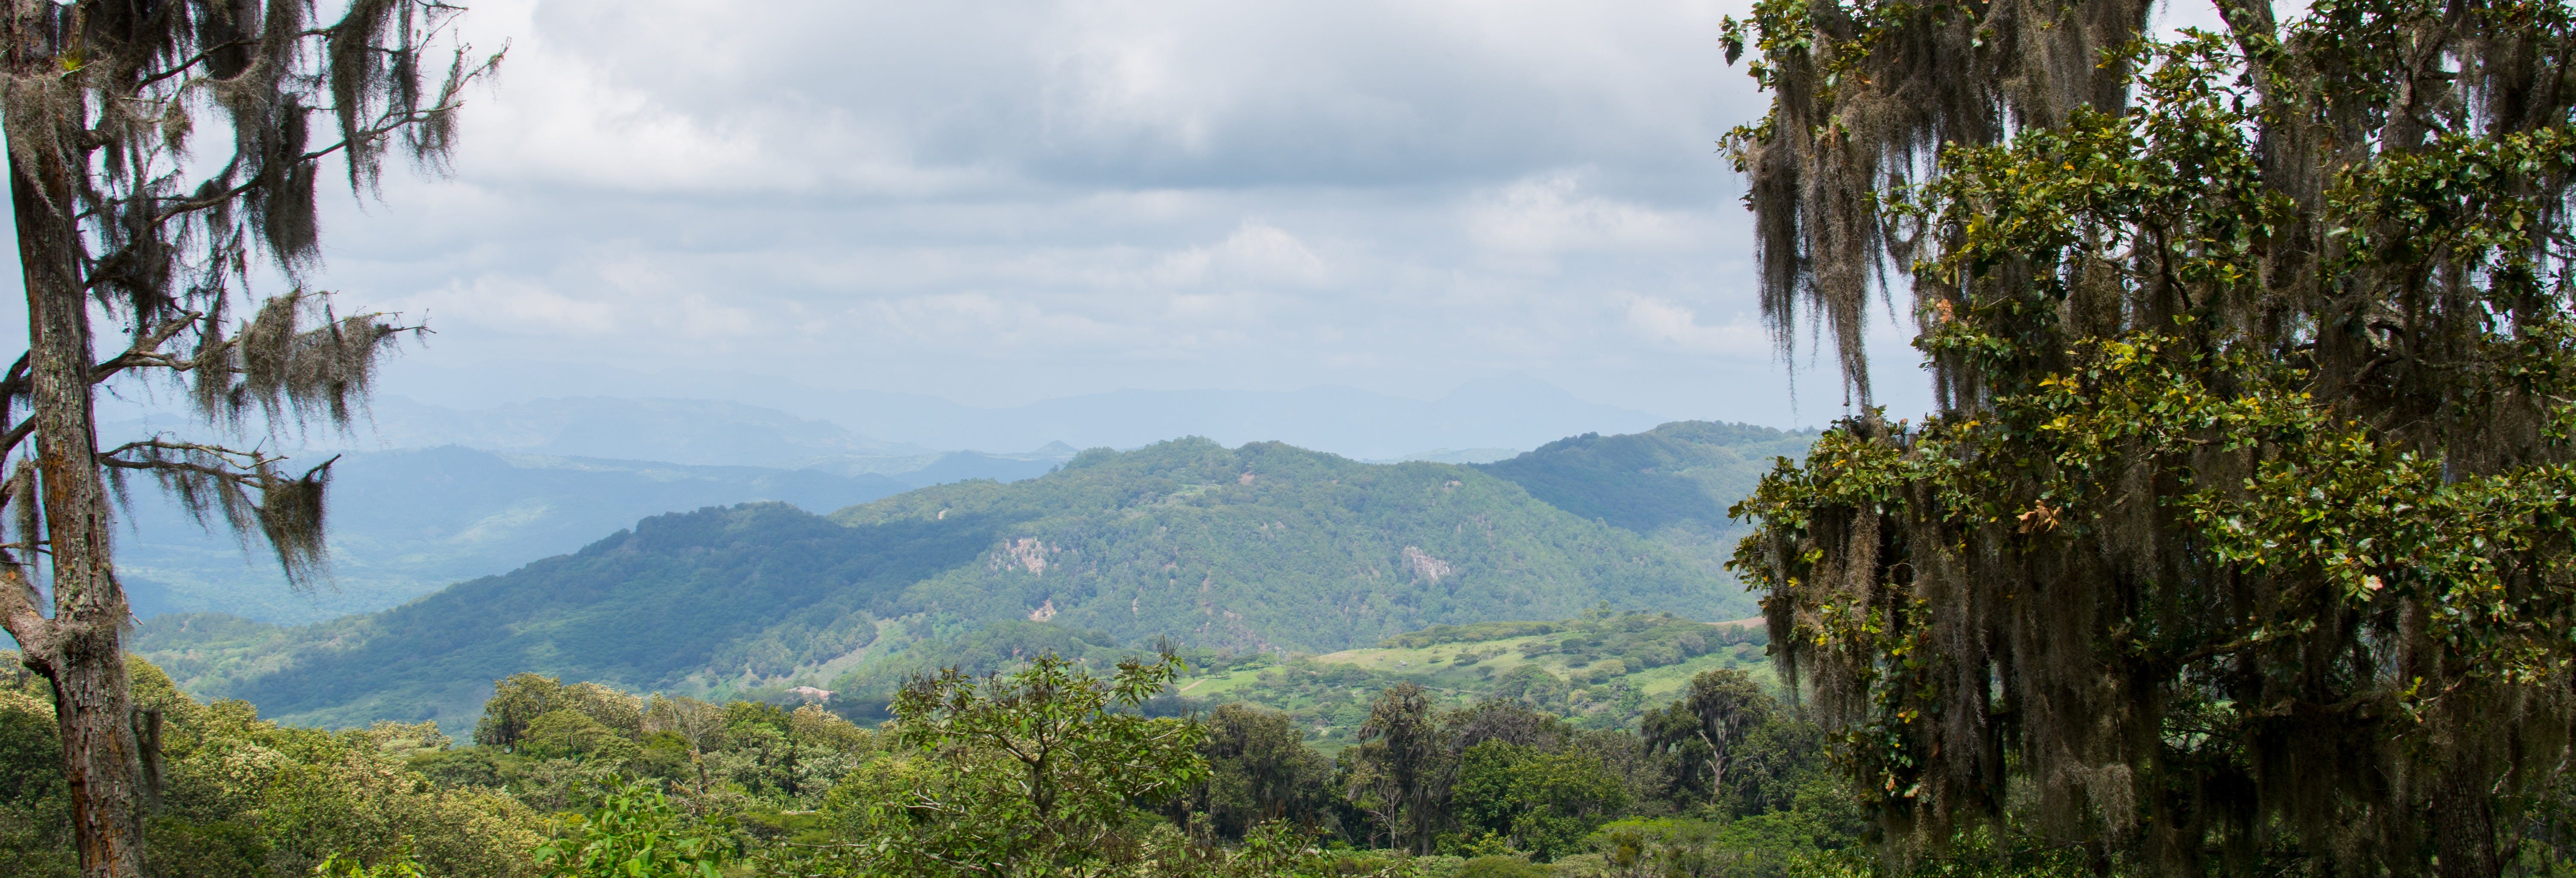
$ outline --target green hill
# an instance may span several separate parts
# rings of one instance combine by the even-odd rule
[[[1044,477],[1014,483],[970,482],[923,489],[818,517],[779,503],[655,516],[579,551],[445,589],[392,610],[291,629],[206,614],[171,616],[144,623],[133,644],[198,694],[251,699],[266,714],[311,724],[350,725],[380,719],[460,721],[477,710],[493,679],[524,670],[639,689],[754,695],[800,684],[829,686],[862,713],[904,674],[945,663],[990,668],[1037,649],[1113,651],[1167,636],[1190,648],[1240,655],[1334,653],[1437,625],[1573,616],[1596,607],[1664,613],[1705,622],[1751,616],[1753,602],[1691,545],[1560,506],[1616,508],[1620,501],[1583,495],[1584,472],[1607,472],[1630,460],[1586,436],[1484,468],[1428,463],[1372,465],[1268,442],[1229,449],[1201,439],[1176,440],[1129,452],[1086,451]],[[1701,479],[1686,465],[1640,479],[1596,477],[1607,492],[1665,490],[1673,479]],[[1651,446],[1686,450],[1694,435],[1668,426]],[[1742,437],[1754,446],[1801,438],[1759,429]]]
[[[1731,533],[1735,528],[1726,515],[1727,508],[1750,493],[1776,457],[1801,458],[1816,435],[1813,431],[1784,431],[1749,425],[1703,422],[1673,422],[1643,433],[1606,436],[1587,434],[1554,441],[1529,453],[1476,467],[1520,485],[1534,497],[1570,513],[1641,533],[1664,533],[1679,528]]]

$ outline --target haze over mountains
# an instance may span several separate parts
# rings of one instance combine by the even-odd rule
[[[1205,439],[1172,440],[1133,451],[1087,450],[1039,479],[950,483],[849,507],[825,519],[777,502],[656,516],[568,554],[450,587],[393,610],[292,629],[221,615],[169,615],[145,623],[133,644],[202,695],[249,698],[269,714],[325,725],[471,716],[495,678],[526,670],[641,688],[741,694],[805,683],[853,693],[844,708],[865,711],[902,675],[947,661],[983,661],[1072,639],[1124,645],[1170,636],[1196,647],[1330,652],[1433,624],[1568,616],[1599,604],[1713,621],[1750,615],[1754,604],[1719,567],[1732,528],[1722,509],[1772,454],[1797,452],[1812,434],[1686,421],[1634,436],[1574,436],[1497,465],[1369,464],[1271,442],[1227,448]],[[1643,510],[1614,518],[1591,513],[1610,508]]]
[[[1357,459],[1393,459],[1435,449],[1526,448],[1584,432],[1633,433],[1675,418],[1585,401],[1555,386],[1520,375],[1469,381],[1433,399],[1417,399],[1326,385],[1290,391],[1192,390],[1130,390],[1048,399],[1007,407],[978,407],[928,395],[812,387],[767,377],[685,374],[647,376],[611,370],[566,368],[551,364],[542,396],[496,396],[495,389],[513,386],[494,366],[473,370],[416,370],[389,384],[378,414],[380,422],[407,406],[459,412],[491,408],[522,411],[564,406],[554,400],[594,396],[718,400],[839,427],[849,436],[825,441],[801,427],[765,421],[748,429],[779,435],[792,444],[895,449],[1021,452],[1059,441],[1075,448],[1133,448],[1182,436],[1202,436],[1230,446],[1257,441],[1277,441]],[[672,459],[611,446],[538,452],[587,456]],[[496,448],[452,437],[434,442],[406,441],[395,447],[453,443]],[[764,465],[781,463],[736,459],[677,461]],[[614,442],[613,437],[590,435],[576,440]]]
[[[398,395],[381,396],[355,431],[265,439],[309,460],[336,453],[332,548],[336,581],[307,594],[292,594],[273,563],[224,534],[206,532],[148,486],[133,491],[121,563],[138,615],[218,609],[265,622],[304,623],[390,607],[457,581],[504,572],[539,558],[569,552],[647,515],[748,502],[778,500],[818,514],[912,489],[972,479],[1019,480],[1044,474],[1085,447],[1136,447],[1181,436],[1205,436],[1227,445],[1274,439],[1368,461],[1490,462],[1567,434],[1645,429],[1656,421],[1643,413],[1588,403],[1525,377],[1474,382],[1430,402],[1330,387],[1288,392],[1122,391],[1000,408],[977,408],[926,396],[745,383],[646,382],[620,373],[625,385],[734,396],[731,400],[594,396],[489,399],[473,407],[449,407]],[[202,437],[204,428],[145,399],[116,399],[107,404],[102,437],[114,442],[162,433]],[[441,384],[414,380],[396,386],[440,395]],[[507,386],[494,375],[479,375],[480,387]],[[739,401],[746,397],[772,400],[780,409]]]

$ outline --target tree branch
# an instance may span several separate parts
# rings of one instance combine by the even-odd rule
[[[439,113],[451,111],[461,106],[461,102],[450,102],[426,109],[413,111],[358,132],[354,137],[343,139],[327,147],[299,155],[290,164],[301,165],[347,149],[354,141],[374,138],[394,133],[410,125],[425,121]],[[265,185],[264,181],[256,176],[249,180],[218,193],[201,198],[178,199],[174,205],[153,217],[152,224],[159,225],[184,214],[212,208],[229,203],[242,194]]]
[[[286,458],[270,456],[256,449],[247,451],[200,443],[151,439],[130,442],[99,454],[98,459],[102,465],[126,469],[153,469],[194,472],[225,478],[241,484],[269,464]],[[116,456],[134,450],[171,451],[204,454],[222,462],[223,466],[168,460],[124,460]]]
[[[0,568],[0,625],[19,643],[22,662],[40,662],[49,667],[54,646],[55,625],[53,621],[44,617],[40,609],[41,597],[20,568],[13,564]]]
[[[246,39],[236,39],[213,45],[169,69],[146,77],[131,87],[138,91],[160,81],[179,74],[208,59],[216,52],[236,47],[252,45],[257,41]]]
[[[95,365],[90,369],[90,383],[98,384],[130,368],[146,366],[159,366],[185,372],[199,365],[199,360],[176,358],[158,352],[162,345],[204,317],[202,312],[188,311],[134,340],[126,351],[115,357]],[[216,350],[228,349],[233,342],[228,340]]]

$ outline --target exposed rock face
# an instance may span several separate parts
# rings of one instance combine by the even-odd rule
[[[1020,538],[1006,543],[1001,553],[996,556],[994,564],[995,568],[1014,565],[1022,567],[1035,575],[1043,575],[1050,562],[1047,556],[1054,550],[1036,538]]]
[[[1400,554],[1400,561],[1419,578],[1432,584],[1436,584],[1454,572],[1452,565],[1413,546],[1406,546]]]

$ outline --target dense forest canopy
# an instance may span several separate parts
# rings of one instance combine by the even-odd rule
[[[1769,115],[1730,138],[1758,223],[1765,309],[1784,346],[1815,318],[1861,408],[1739,508],[1763,528],[1738,554],[1738,569],[1762,583],[1772,630],[1892,842],[1934,849],[1972,827],[2018,823],[2092,850],[2106,869],[2488,875],[2564,861],[2565,841],[2549,817],[2567,798],[2576,473],[2566,444],[2576,420],[2576,343],[2568,201],[2576,157],[2571,9],[2561,3],[2333,0],[2283,22],[2268,3],[2220,1],[2224,29],[2153,38],[2147,2],[1922,4],[1768,1],[1732,33],[1774,101]],[[1868,407],[1871,370],[1858,334],[1880,286],[1908,288],[1941,408],[1914,423]]]
[[[914,678],[894,700],[892,722],[853,724],[822,706],[700,701],[525,673],[498,680],[472,732],[389,722],[337,732],[277,725],[237,699],[198,704],[147,661],[130,661],[138,700],[167,714],[148,833],[159,875],[461,878],[906,875],[1369,876],[1419,878],[1674,876],[1845,874],[1866,864],[1854,854],[1860,814],[1827,769],[1823,737],[1737,669],[1700,671],[1685,689],[1745,695],[1716,736],[1653,732],[1701,725],[1707,698],[1683,697],[1655,708],[1642,737],[1633,723],[1594,729],[1569,723],[1518,697],[1447,698],[1401,679],[1369,687],[1359,741],[1319,749],[1297,715],[1234,700],[1177,714],[1158,704],[1194,667],[1177,653],[1072,658],[1042,651],[991,674],[950,671]],[[52,724],[41,678],[0,675],[0,872],[30,876],[71,875],[64,784],[52,769]],[[1651,634],[1671,617],[1597,614],[1547,624],[1551,634]],[[2063,874],[2067,858],[1976,856],[1950,864]]]

